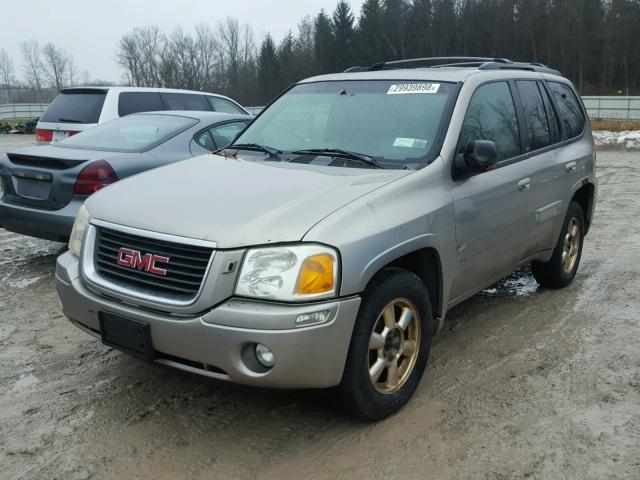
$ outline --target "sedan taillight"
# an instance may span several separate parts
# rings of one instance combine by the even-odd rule
[[[90,195],[102,188],[119,180],[112,167],[105,160],[100,160],[89,165],[81,171],[75,184],[74,193],[80,195]]]

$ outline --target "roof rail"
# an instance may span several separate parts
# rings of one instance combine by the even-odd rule
[[[349,68],[344,72],[357,72],[387,70],[406,68],[419,68],[409,66],[415,64],[434,62],[439,62],[434,65],[425,65],[426,68],[460,67],[473,68],[477,68],[481,70],[493,70],[502,69],[525,70],[558,75],[562,74],[558,71],[550,68],[540,63],[515,62],[504,58],[480,57],[426,57],[420,58],[398,60],[376,63],[368,67],[355,66]]]

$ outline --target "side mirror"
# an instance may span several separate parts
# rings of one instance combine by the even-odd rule
[[[495,142],[487,140],[475,140],[470,142],[464,147],[464,152],[456,155],[454,162],[454,174],[455,178],[461,178],[476,173],[480,173],[492,170],[496,168],[497,160],[498,156]]]

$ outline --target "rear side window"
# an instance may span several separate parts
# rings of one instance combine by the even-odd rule
[[[212,127],[196,136],[196,142],[205,148],[212,150],[218,148],[222,148],[230,144],[246,126],[245,121],[236,121],[217,125]]]
[[[210,111],[212,110],[204,95],[180,93],[160,93],[164,102],[166,110],[178,110],[201,111]]]
[[[142,112],[161,111],[165,109],[159,94],[158,92],[123,92],[119,94],[118,109],[118,113],[121,117],[129,114]]]
[[[560,121],[564,128],[567,139],[575,138],[581,134],[585,125],[585,116],[573,90],[566,84],[555,82],[548,82],[549,87],[555,100],[559,113]]]
[[[559,127],[558,119],[549,96],[548,92],[541,83],[539,83],[540,91],[543,97],[544,104],[548,119],[552,143],[557,143],[561,138]]]
[[[542,95],[536,81],[516,81],[516,83],[522,106],[524,115],[527,135],[526,152],[536,150],[551,145],[551,133]]]
[[[99,119],[106,96],[106,92],[98,90],[80,90],[75,92],[67,92],[59,94],[40,118],[41,122],[89,124],[98,123]]]
[[[473,95],[467,110],[461,131],[461,142],[463,146],[474,140],[489,140],[495,142],[498,154],[498,161],[506,160],[516,156],[521,153],[519,132],[515,108],[508,82],[495,82],[480,86]]]
[[[207,96],[207,99],[211,106],[214,111],[226,113],[241,114],[247,113],[232,102],[226,99],[218,97],[211,96]]]

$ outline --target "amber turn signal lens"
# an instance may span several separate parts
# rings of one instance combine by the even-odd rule
[[[329,292],[334,289],[334,256],[327,254],[321,254],[319,255],[311,256],[305,259],[301,267],[296,286],[295,293],[301,295],[308,295],[319,294]]]

